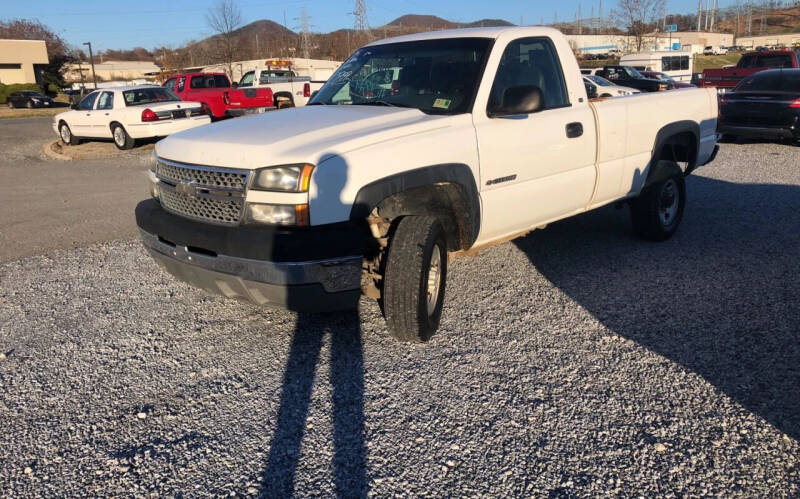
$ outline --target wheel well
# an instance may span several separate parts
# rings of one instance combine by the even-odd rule
[[[278,92],[273,95],[273,98],[277,100],[277,98],[282,97],[288,98],[294,104],[294,100],[292,94],[288,92]]]
[[[664,141],[654,157],[654,161],[664,160],[673,161],[677,163],[686,163],[684,170],[691,171],[696,164],[697,158],[697,139],[693,132],[688,131],[684,131],[671,136]]]
[[[64,119],[60,119],[58,125],[59,129],[61,126],[61,125],[66,124],[68,126],[69,126]]]
[[[114,125],[118,125],[122,127],[124,131],[125,127],[120,123],[116,121],[113,121],[109,123],[109,127],[112,132],[113,132]]]
[[[421,216],[435,216],[441,221],[447,238],[448,251],[466,250],[470,247],[476,235],[471,234],[472,228],[471,221],[466,219],[465,214],[470,212],[470,206],[462,187],[458,184],[449,182],[443,182],[408,189],[385,198],[376,207],[379,217],[390,220],[393,227],[404,216],[414,215]]]

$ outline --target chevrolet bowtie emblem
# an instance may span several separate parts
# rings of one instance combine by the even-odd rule
[[[180,182],[176,185],[175,189],[177,192],[190,197],[195,197],[197,193],[197,184],[194,182]]]

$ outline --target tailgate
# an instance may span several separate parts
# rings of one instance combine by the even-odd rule
[[[240,103],[240,107],[244,108],[253,107],[273,107],[272,91],[267,88],[247,88],[245,89],[239,89],[231,92],[231,102],[236,101]]]

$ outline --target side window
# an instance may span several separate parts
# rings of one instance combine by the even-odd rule
[[[80,103],[78,107],[81,110],[92,110],[95,102],[98,96],[98,92],[92,92],[83,99]]]
[[[176,83],[176,78],[170,78],[163,83],[162,86],[171,90],[174,89],[175,81]]]
[[[253,85],[254,75],[254,71],[250,71],[246,73],[245,73],[240,80],[239,85],[239,87],[248,87]]]
[[[184,90],[185,86],[186,78],[185,76],[181,76],[178,81],[178,85],[177,90],[178,92],[182,92]]]
[[[502,104],[502,96],[506,89],[517,86],[535,86],[541,89],[544,99],[544,109],[550,109],[569,105],[563,73],[553,45],[549,39],[541,37],[518,39],[510,43],[505,50],[500,62],[490,96],[490,104]]]
[[[113,109],[113,99],[114,95],[113,92],[102,92],[99,98],[97,109],[100,110],[106,110]]]

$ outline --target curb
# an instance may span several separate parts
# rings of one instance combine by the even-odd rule
[[[42,150],[45,156],[49,158],[64,161],[71,161],[73,158],[69,156],[56,152],[51,147],[59,142],[55,141],[53,142],[47,142],[42,145]]]

